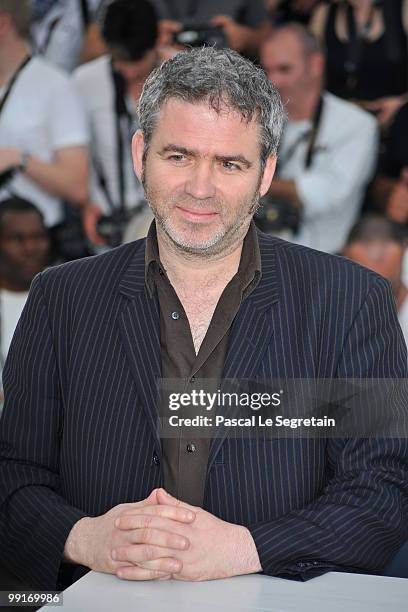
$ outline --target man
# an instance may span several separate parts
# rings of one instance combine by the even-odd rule
[[[203,0],[187,3],[180,0],[150,0],[157,10],[160,20],[160,44],[165,45],[172,45],[174,33],[180,32],[185,25],[194,29],[194,25],[221,28],[225,36],[228,46],[235,50],[254,56],[258,54],[260,44],[270,29],[267,19],[267,13],[263,0]]]
[[[85,116],[77,96],[67,76],[38,57],[30,57],[28,42],[30,19],[30,0],[0,0],[0,173],[10,170],[15,171],[15,177],[0,193],[0,200],[7,199],[12,193],[36,203],[43,214],[47,226],[51,227],[63,221],[62,199],[80,207],[87,201],[87,133]]]
[[[6,400],[1,426],[0,519],[3,561],[17,576],[40,588],[55,586],[65,572],[71,572],[64,585],[73,580],[79,565],[132,580],[158,579],[203,580],[256,572],[305,579],[329,570],[373,570],[382,567],[406,537],[408,488],[407,440],[320,438],[253,439],[225,434],[199,439],[196,429],[179,428],[176,436],[160,439],[156,387],[159,377],[178,379],[186,389],[195,389],[196,379],[257,379],[406,377],[407,355],[390,290],[386,280],[341,258],[328,256],[258,233],[251,221],[259,197],[266,193],[272,179],[283,118],[281,99],[262,71],[232,51],[206,48],[178,54],[155,71],[147,79],[139,106],[140,128],[133,140],[134,165],[156,218],[147,238],[96,257],[50,269],[36,278],[7,361],[4,377]]]
[[[347,240],[344,251],[345,256],[385,277],[391,284],[397,307],[399,321],[407,344],[408,338],[408,289],[402,280],[403,262],[406,249],[406,240],[402,227],[384,217],[373,215],[367,215],[358,221],[352,229]]]
[[[34,276],[46,268],[49,262],[50,254],[50,240],[40,212],[33,204],[15,197],[0,203],[0,312],[1,316],[0,339],[0,366],[2,370],[16,326],[28,296],[29,287]]]
[[[300,223],[293,241],[327,252],[339,252],[343,246],[348,233],[359,212],[366,186],[373,172],[377,153],[377,139],[376,122],[369,114],[323,90],[324,57],[315,38],[297,23],[279,28],[265,44],[261,51],[261,61],[269,77],[279,90],[286,105],[289,120],[285,128],[279,155],[278,177],[273,183],[269,192],[269,197],[284,203],[300,215]]]
[[[151,4],[144,0],[136,3],[132,0],[116,0],[107,7],[102,26],[102,34],[109,53],[77,69],[75,73],[75,78],[87,112],[92,134],[91,147],[92,161],[91,188],[91,202],[86,208],[84,220],[88,236],[95,245],[106,243],[97,232],[96,223],[101,216],[120,212],[125,216],[136,215],[133,222],[140,231],[138,238],[145,236],[152,217],[144,199],[143,189],[133,170],[130,144],[137,120],[136,108],[145,80],[159,60],[156,48],[158,30],[156,13]],[[118,230],[111,238],[110,243],[122,238]]]
[[[71,72],[80,62],[81,51],[88,40],[89,32],[94,30],[98,10],[103,0],[31,0],[32,6],[31,38],[35,52],[45,57],[49,62],[54,64],[66,71]]]

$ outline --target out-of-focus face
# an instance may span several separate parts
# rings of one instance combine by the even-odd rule
[[[111,50],[112,61],[114,69],[122,75],[129,87],[138,84],[143,84],[155,66],[157,59],[157,54],[154,48],[146,52],[144,56],[140,59],[135,61],[124,60],[115,50]]]
[[[47,231],[39,215],[34,212],[5,212],[2,218],[2,229],[0,233],[0,267],[2,276],[13,284],[16,290],[24,290],[28,288],[34,276],[47,266],[49,258],[50,243]]]
[[[276,160],[272,157],[267,160],[265,171],[261,174],[260,143],[260,128],[256,122],[246,123],[236,111],[226,109],[218,114],[205,103],[192,104],[176,99],[170,99],[163,106],[157,120],[143,167],[143,137],[139,131],[134,138],[133,149],[136,173],[143,181],[147,197],[157,221],[159,237],[160,233],[181,251],[208,258],[228,252],[246,233],[260,196],[266,193],[272,179]]]
[[[345,248],[344,255],[350,259],[374,271],[383,276],[391,282],[395,294],[401,286],[401,280],[404,250],[402,246],[395,242],[373,241],[369,242],[355,242]]]
[[[289,103],[289,108],[291,103],[299,104],[299,102],[310,87],[311,80],[314,76],[313,56],[306,56],[298,39],[292,32],[283,31],[277,33],[269,40],[265,43],[261,49],[260,56],[261,63],[265,70],[269,79],[278,89],[282,97],[284,104]]]

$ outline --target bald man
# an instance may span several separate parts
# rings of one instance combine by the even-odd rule
[[[325,58],[317,39],[299,24],[289,24],[276,30],[262,47],[260,57],[269,78],[279,90],[285,104],[289,120],[285,129],[279,152],[278,177],[273,181],[269,193],[270,202],[283,202],[299,213],[300,221],[297,233],[290,238],[297,242],[326,252],[339,252],[344,245],[347,235],[359,212],[366,186],[372,175],[377,157],[377,133],[376,122],[369,114],[350,103],[342,100],[325,91],[323,81]]]

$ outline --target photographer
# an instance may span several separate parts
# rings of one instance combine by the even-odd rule
[[[90,43],[89,39],[91,30],[94,28],[97,11],[104,0],[31,0],[32,6],[31,41],[34,51],[52,63],[69,72],[73,70],[81,61],[81,51],[85,51]]]
[[[220,30],[225,39],[225,45],[231,48],[249,55],[256,56],[262,41],[269,31],[266,8],[262,0],[191,0],[187,3],[180,0],[152,0],[160,19],[160,45],[173,45],[174,36],[181,32],[184,28],[207,30],[207,42],[211,43],[212,38],[217,36],[216,32],[212,32],[211,27]]]
[[[91,129],[91,149],[92,163],[90,192],[91,200],[85,209],[84,222],[87,235],[94,245],[115,246],[121,242],[126,225],[131,218],[140,231],[139,237],[144,236],[152,217],[144,199],[143,189],[135,175],[131,157],[131,138],[138,124],[136,108],[145,80],[159,61],[156,46],[158,32],[156,11],[147,0],[116,0],[107,7],[102,26],[102,34],[109,53],[77,69],[74,76],[85,105]]]
[[[30,23],[30,0],[0,0],[0,174],[7,173],[12,180],[0,190],[0,200],[8,199],[12,193],[33,202],[40,208],[47,226],[52,228],[64,220],[62,201],[66,200],[80,208],[87,200],[88,159],[87,146],[88,137],[84,113],[72,83],[67,75],[40,57],[31,57],[28,42]]]
[[[340,99],[323,90],[324,57],[316,38],[299,24],[289,24],[276,30],[261,50],[261,61],[271,81],[277,86],[286,105],[289,120],[286,125],[279,153],[278,178],[274,180],[269,191],[269,200],[261,211],[261,225],[265,231],[276,231],[288,226],[296,232],[291,238],[297,242],[327,252],[337,252],[341,250],[349,230],[359,213],[367,182],[371,177],[377,157],[377,131],[375,119],[355,105]]]

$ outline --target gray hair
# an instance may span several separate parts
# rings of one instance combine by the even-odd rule
[[[29,38],[31,19],[31,0],[0,0],[0,13],[5,13],[10,15],[15,31],[19,37],[25,40]]]
[[[254,118],[261,128],[261,165],[263,170],[268,156],[276,155],[282,131],[285,114],[280,96],[277,90],[268,79],[263,70],[230,49],[218,50],[212,47],[203,47],[180,52],[152,72],[146,81],[139,103],[139,121],[144,137],[146,155],[157,118],[165,102],[173,97],[193,104],[207,101],[210,107],[218,113],[223,109],[230,108],[239,113],[248,124]]]

